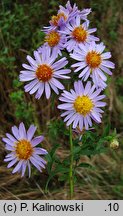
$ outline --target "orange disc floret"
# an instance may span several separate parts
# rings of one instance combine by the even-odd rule
[[[56,15],[58,16],[52,16],[51,21],[52,24],[56,26],[58,26],[58,20],[59,22],[60,18],[63,18],[66,22],[67,18],[66,15],[62,12],[58,14]]]
[[[75,40],[80,43],[81,42],[85,42],[87,38],[87,31],[81,26],[76,27],[72,32],[72,35]]]
[[[43,65],[39,65],[36,71],[36,75],[39,80],[43,82],[46,82],[50,80],[52,76],[53,70],[50,66],[46,64],[41,64]]]
[[[60,34],[59,33],[55,31],[51,31],[50,33],[46,35],[45,39],[45,43],[46,41],[50,47],[54,47],[55,46],[59,43],[60,39]]]
[[[28,140],[22,139],[23,140],[18,140],[20,141],[16,142],[15,148],[16,154],[18,158],[24,160],[28,160],[31,156],[33,152],[33,148],[31,144]]]
[[[99,66],[101,63],[101,55],[98,53],[94,51],[90,51],[92,52],[88,52],[88,54],[86,56],[86,61],[89,66],[93,69],[94,68],[99,67]]]

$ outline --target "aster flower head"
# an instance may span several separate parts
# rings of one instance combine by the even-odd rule
[[[2,140],[6,143],[5,147],[7,151],[8,150],[12,152],[8,154],[7,154],[4,160],[5,162],[9,162],[7,167],[9,168],[15,165],[16,164],[15,168],[13,169],[12,173],[21,172],[23,177],[25,173],[26,172],[26,168],[28,168],[29,176],[30,178],[31,172],[31,164],[32,164],[41,172],[44,167],[45,169],[46,162],[44,159],[39,156],[40,155],[46,155],[48,152],[44,149],[36,146],[43,141],[44,137],[42,136],[40,136],[33,138],[34,134],[36,130],[36,127],[33,125],[30,126],[27,132],[23,123],[20,123],[19,128],[18,128],[15,126],[12,127],[12,135],[8,133],[6,133],[7,138],[3,138]]]
[[[45,45],[49,46],[51,48],[53,53],[57,54],[62,55],[61,50],[65,49],[64,48],[64,44],[65,44],[67,39],[65,38],[67,37],[56,30],[52,30],[50,31],[46,31],[45,41]],[[38,50],[40,53],[40,48]]]
[[[42,95],[45,90],[46,98],[49,99],[51,94],[51,89],[53,89],[56,94],[60,94],[59,93],[58,89],[64,90],[64,86],[57,80],[60,79],[69,79],[69,77],[65,75],[69,73],[70,73],[70,69],[64,69],[64,67],[68,62],[65,57],[61,58],[60,60],[56,61],[57,54],[53,52],[52,51],[50,47],[44,45],[40,50],[40,55],[38,51],[34,51],[34,55],[35,59],[34,59],[28,55],[27,58],[28,62],[29,60],[30,65],[24,64],[23,63],[23,67],[26,69],[22,71],[20,71],[20,81],[25,82],[25,81],[29,81],[29,83],[24,87],[25,91],[25,92],[29,92],[31,94],[36,93],[35,96],[36,99],[39,99]]]
[[[104,52],[105,47],[103,43],[97,44],[94,42],[89,43],[91,44],[82,45],[82,44],[72,53],[74,54],[70,54],[71,57],[79,62],[72,65],[73,68],[77,68],[73,71],[76,72],[81,71],[80,75],[79,73],[79,78],[82,78],[85,82],[90,76],[92,79],[92,80],[96,86],[97,87],[99,87],[103,89],[106,87],[106,83],[107,78],[104,73],[104,72],[108,74],[108,75],[112,75],[112,73],[110,70],[110,69],[114,69],[115,65],[111,61],[107,60],[111,57],[111,53],[109,52],[102,53]]]
[[[67,39],[68,41],[66,43],[66,50],[67,48],[68,52],[70,52],[80,45],[81,44],[87,44],[91,42],[92,41],[98,41],[100,40],[96,37],[90,34],[96,31],[96,28],[91,29],[87,28],[89,27],[89,21],[87,22],[83,22],[85,23],[81,24],[81,16],[79,15],[74,18],[68,23],[63,31],[61,31],[61,33],[67,35]]]
[[[91,12],[91,8],[87,8],[80,11],[74,2],[73,8],[71,5],[69,0],[66,5],[66,9],[68,9],[70,13],[74,11],[74,14],[72,14],[72,20],[75,16],[80,15],[81,19],[84,20],[88,21],[87,18],[87,17]],[[59,7],[64,8],[62,6]]]
[[[78,14],[79,11],[77,6],[76,5],[75,3],[72,8],[72,6],[71,5],[69,0],[66,5],[66,7],[64,7],[60,5],[59,8],[57,15],[53,15],[49,23],[50,23],[50,26],[49,27],[45,27],[45,29],[49,30],[53,30],[57,28],[58,29],[62,30],[66,25],[74,16]]]
[[[91,13],[91,8],[86,8],[88,9],[83,9],[83,10],[79,12],[79,16],[80,14],[81,19],[86,20],[87,20],[87,16]]]
[[[77,10],[78,12],[78,7],[77,7],[75,2],[72,8],[72,6],[70,2],[71,1],[67,1],[66,6],[66,8],[70,13],[74,11],[74,14]],[[64,7],[62,6],[59,7],[62,9],[64,9]]]
[[[100,101],[106,96],[104,95],[100,95],[101,89],[99,89],[95,90],[95,85],[91,86],[91,82],[89,80],[87,83],[84,89],[83,83],[79,80],[79,81],[74,83],[74,91],[72,88],[69,93],[68,91],[64,90],[61,97],[60,96],[59,100],[65,103],[58,105],[58,108],[66,111],[60,116],[65,117],[64,122],[68,122],[65,124],[68,126],[71,124],[73,124],[73,128],[77,128],[78,125],[80,129],[82,132],[83,128],[87,130],[90,128],[88,127],[92,127],[92,120],[93,120],[97,123],[101,123],[101,119],[103,111],[101,108],[102,106],[103,108],[106,104],[107,103]]]

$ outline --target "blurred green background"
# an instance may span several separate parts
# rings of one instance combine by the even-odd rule
[[[60,113],[57,109],[58,101],[57,96],[53,95],[48,102],[43,96],[39,101],[35,99],[33,95],[31,97],[28,93],[24,93],[23,84],[18,81],[19,72],[22,68],[22,63],[26,62],[26,58],[27,54],[32,55],[34,50],[43,44],[44,33],[40,31],[43,26],[47,26],[51,16],[56,13],[60,4],[64,6],[67,1],[41,0],[15,0],[1,0],[0,3],[0,137],[2,138],[6,132],[10,131],[12,125],[17,125],[22,121],[28,126],[32,123],[38,126],[38,134],[43,133],[46,138],[43,147],[49,150],[53,147],[55,138],[60,146],[55,154],[62,159],[68,153],[69,147],[67,138],[63,138],[63,134],[66,129],[62,120],[60,117]],[[113,72],[113,76],[108,79],[108,87],[105,92],[107,96],[107,105],[101,126],[97,129],[97,133],[101,134],[107,125],[110,125],[110,132],[113,132],[116,127],[117,137],[120,144],[119,149],[115,150],[110,149],[110,143],[105,144],[108,150],[105,154],[94,156],[89,163],[95,164],[95,169],[83,168],[79,170],[75,188],[75,199],[122,199],[123,197],[123,146],[123,0],[75,0],[74,2],[78,5],[79,9],[88,8],[92,8],[92,12],[89,17],[91,27],[97,27],[97,35],[105,44],[107,48],[112,54],[112,61],[116,63],[116,68]],[[31,179],[23,178],[22,180],[19,175],[12,175],[11,170],[7,170],[6,165],[3,160],[6,154],[2,141],[0,141],[0,149],[1,153],[0,160],[0,199],[67,199],[68,184],[63,181],[59,181],[59,174],[52,178],[49,185],[49,192],[45,195],[44,189],[48,174],[46,170],[41,174],[34,170]],[[88,161],[88,157],[83,157],[82,161]]]

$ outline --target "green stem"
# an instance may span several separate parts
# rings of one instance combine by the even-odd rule
[[[72,199],[73,198],[74,188],[73,171],[73,148],[72,133],[72,129],[71,124],[69,128],[70,142],[70,167],[69,174],[70,188],[70,199]]]

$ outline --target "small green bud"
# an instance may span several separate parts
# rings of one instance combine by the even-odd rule
[[[116,150],[114,149],[118,149],[119,145],[119,143],[117,139],[113,139],[111,143],[110,144],[110,148]]]

